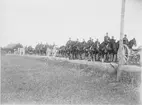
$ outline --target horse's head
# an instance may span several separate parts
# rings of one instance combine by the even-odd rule
[[[133,45],[137,46],[136,39],[135,38],[131,39],[133,40]]]
[[[130,39],[129,46],[129,48],[132,49],[133,45],[136,46],[137,44],[136,43],[136,39],[134,37],[131,41]]]
[[[107,50],[111,50],[112,48],[111,49],[111,44],[109,43],[107,43],[106,48]]]

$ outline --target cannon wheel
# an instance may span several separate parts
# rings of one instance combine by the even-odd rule
[[[128,64],[129,59],[131,55],[131,53],[129,47],[125,44],[123,44],[123,52],[125,56],[124,55],[126,64]]]
[[[119,50],[117,54],[117,59],[119,60],[121,55],[122,56],[123,56],[123,62],[124,60],[125,64],[128,64],[128,62],[130,55],[130,50],[126,44],[123,44],[123,51],[122,49],[123,53],[122,51],[123,54],[122,55],[119,54]]]

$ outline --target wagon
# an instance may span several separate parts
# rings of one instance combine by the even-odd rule
[[[125,62],[126,64],[130,64],[134,65],[132,64],[137,65],[141,65],[141,61],[140,58],[141,60],[142,47],[142,46],[141,46],[136,49],[129,49],[129,47],[128,46],[124,44],[123,46],[124,50],[123,49],[124,52],[125,58]]]

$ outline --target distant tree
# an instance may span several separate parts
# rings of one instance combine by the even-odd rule
[[[35,53],[39,55],[40,53],[40,44],[38,43],[35,47]]]
[[[28,53],[31,54],[33,54],[34,50],[35,49],[31,46],[27,46],[29,47],[26,49],[28,49]]]
[[[6,51],[7,54],[10,50],[11,53],[14,53],[14,49],[18,50],[16,49],[21,48],[23,48],[23,45],[19,43],[15,44],[10,44],[6,47],[5,47],[2,49]]]
[[[31,46],[25,46],[25,53],[28,54],[33,54],[34,52],[34,48]]]
[[[47,43],[46,44],[40,43],[38,43],[35,47],[35,53],[39,55],[46,55],[46,51],[48,49],[46,48],[53,49],[54,45],[55,44],[51,45]]]
[[[15,45],[12,49],[15,50],[13,49],[23,48],[23,45],[19,43]]]

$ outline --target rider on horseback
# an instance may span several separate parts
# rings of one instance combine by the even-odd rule
[[[71,39],[70,37],[67,43],[68,44],[70,44],[71,40]]]
[[[85,39],[83,39],[82,43],[86,43]]]
[[[106,33],[106,35],[104,37],[104,42],[107,43],[110,41],[110,36],[109,38],[108,33]]]
[[[128,45],[129,43],[128,38],[127,40],[127,35],[125,33],[123,40],[123,44],[124,44]]]
[[[79,42],[78,37],[75,43],[76,48],[79,44]]]
[[[110,40],[110,42],[115,42],[116,40],[115,41],[114,36],[112,36]]]
[[[100,43],[98,39],[96,39],[95,44],[96,46],[97,44],[96,48],[98,46],[99,48]]]
[[[87,43],[90,43],[92,40],[91,36]]]
[[[86,46],[86,42],[83,38],[83,41],[81,43],[82,50],[85,50]]]

